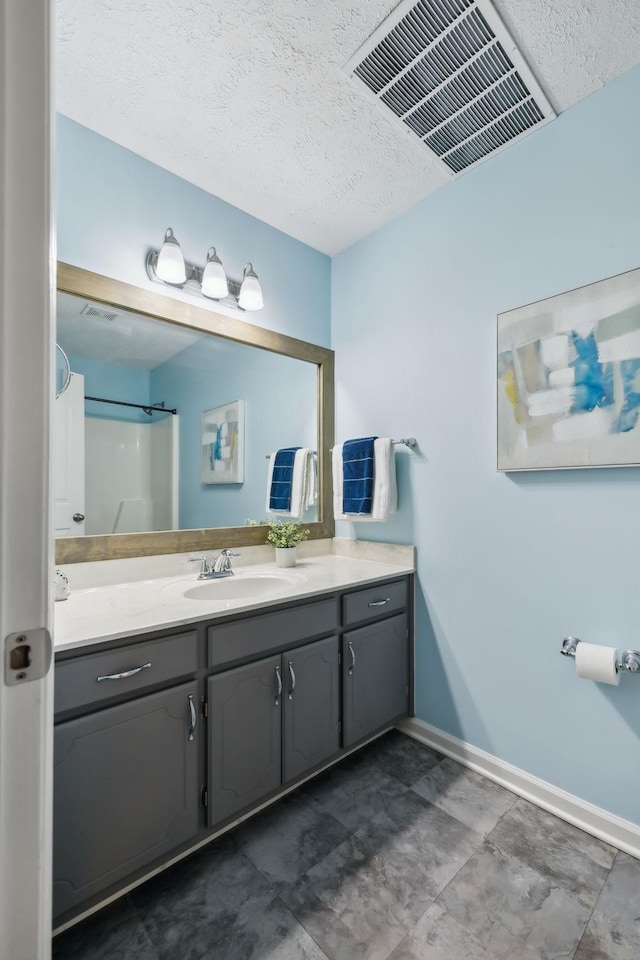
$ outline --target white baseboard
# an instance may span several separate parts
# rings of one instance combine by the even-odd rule
[[[404,733],[440,752],[566,821],[629,854],[640,859],[640,825],[619,817],[518,768],[417,718],[410,718],[397,724],[398,728]]]

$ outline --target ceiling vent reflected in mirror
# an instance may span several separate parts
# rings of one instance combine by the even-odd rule
[[[460,174],[554,118],[555,113],[509,33],[489,0],[404,0],[345,65],[345,71],[362,83],[365,90],[388,110],[405,131],[414,134],[438,158],[452,177]]]
[[[112,323],[122,315],[117,312],[100,309],[90,303],[86,303],[84,307],[81,309],[80,314],[94,319],[107,322]]]

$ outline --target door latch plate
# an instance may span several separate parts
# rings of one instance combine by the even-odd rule
[[[4,679],[6,685],[11,686],[21,685],[30,681],[42,679],[47,673],[50,667],[52,655],[52,647],[51,636],[47,628],[36,628],[10,634],[5,638]]]

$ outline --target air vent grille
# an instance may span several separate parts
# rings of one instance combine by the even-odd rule
[[[117,312],[100,309],[91,304],[87,303],[80,312],[82,315],[106,322],[114,322],[121,314]]]
[[[409,0],[405,0],[345,66],[345,70],[362,80],[368,91],[384,104],[401,123],[423,141],[454,176],[555,116],[554,112],[489,0]]]
[[[440,124],[455,114],[488,89],[498,80],[514,68],[502,48],[493,45],[462,70],[436,93],[404,119],[418,136],[424,136]]]
[[[390,33],[354,71],[377,94],[396,77],[398,73],[422,53],[449,26],[470,6],[473,0],[420,0]]]
[[[509,114],[501,118],[475,137],[460,146],[444,158],[446,162],[454,172],[460,172],[474,163],[500,148],[540,123],[544,118],[537,104],[531,100],[527,100]]]

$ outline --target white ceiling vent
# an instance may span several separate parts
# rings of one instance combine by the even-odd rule
[[[95,319],[107,322],[113,322],[122,315],[118,312],[105,310],[92,304],[88,303],[80,310],[80,314]]]
[[[555,113],[489,0],[404,0],[345,65],[345,71],[360,79],[372,96],[381,102],[441,160],[452,175],[457,175],[555,117]]]

